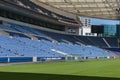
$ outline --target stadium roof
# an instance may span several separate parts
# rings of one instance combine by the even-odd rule
[[[58,8],[64,11],[76,14],[80,16],[84,16],[89,17],[98,18],[111,19],[120,20],[120,0],[39,0],[37,1],[42,2],[53,7]]]

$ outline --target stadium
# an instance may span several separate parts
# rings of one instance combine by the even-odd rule
[[[32,79],[39,80],[78,80],[120,80],[120,73],[119,75],[120,69],[119,70],[120,62],[120,47],[119,49],[120,43],[120,25],[117,25],[117,33],[113,36],[103,36],[102,33],[104,32],[103,26],[99,26],[93,25],[92,28],[92,32],[98,34],[95,36],[83,36],[78,34],[83,24],[79,17],[80,16],[95,18],[114,20],[120,20],[120,0],[0,0],[0,79],[3,80],[34,80]]]

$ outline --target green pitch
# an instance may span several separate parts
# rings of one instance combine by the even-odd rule
[[[28,64],[16,65],[4,66],[0,66],[0,80],[120,80],[120,59],[112,59],[110,60],[96,60],[92,61],[78,62],[60,62],[46,63]]]

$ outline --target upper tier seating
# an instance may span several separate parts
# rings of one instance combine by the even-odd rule
[[[103,47],[108,47],[106,43],[105,42],[102,37],[89,37],[90,40],[94,42],[93,43],[96,45],[94,46]]]
[[[107,37],[105,38],[109,45],[114,48],[118,48],[119,47],[118,43],[118,39],[114,37]]]

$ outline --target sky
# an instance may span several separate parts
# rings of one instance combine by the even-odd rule
[[[107,24],[111,25],[120,24],[120,21],[110,20],[98,19],[92,18],[91,21],[92,21],[92,25],[96,25]]]

